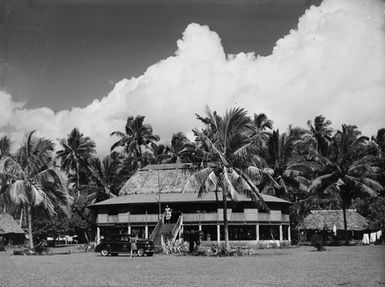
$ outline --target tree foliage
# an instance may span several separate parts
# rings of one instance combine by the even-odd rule
[[[30,247],[33,248],[32,223],[32,209],[38,206],[43,206],[49,214],[56,214],[58,209],[66,213],[71,200],[66,187],[65,177],[53,166],[54,154],[54,146],[53,142],[47,139],[35,136],[33,131],[26,134],[24,141],[14,156],[7,156],[1,160],[0,173],[3,179],[7,181],[7,192],[11,201],[15,204],[27,208],[28,220],[28,226],[30,239]]]

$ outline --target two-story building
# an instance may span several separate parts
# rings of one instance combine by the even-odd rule
[[[120,196],[103,201],[89,207],[97,213],[98,236],[113,232],[127,231],[132,234],[136,234],[140,237],[148,237],[162,217],[164,210],[167,205],[172,209],[171,223],[179,222],[184,230],[202,230],[204,241],[220,242],[224,239],[222,193],[209,192],[200,198],[198,198],[197,192],[191,191],[187,192],[185,188],[187,180],[195,172],[191,164],[162,164],[160,165],[149,165],[141,169],[128,180],[120,191]],[[263,198],[270,210],[267,212],[259,211],[254,202],[242,196],[238,201],[229,201],[227,215],[229,225],[229,240],[254,243],[264,240],[280,242],[285,241],[290,241],[289,202],[270,195],[262,195]]]

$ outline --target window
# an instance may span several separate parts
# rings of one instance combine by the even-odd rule
[[[184,232],[191,231],[199,230],[199,226],[197,225],[185,225],[184,224],[183,229]]]
[[[138,238],[145,238],[145,227],[132,226],[131,229],[131,235],[134,236],[138,236]]]
[[[235,241],[252,240],[256,240],[256,226],[254,225],[229,225],[229,240]],[[224,226],[221,226],[221,238],[223,241],[224,237]]]
[[[217,239],[217,226],[215,225],[202,225],[203,236],[203,240],[206,241],[216,241]]]
[[[259,228],[259,239],[262,240],[278,240],[280,239],[279,234],[279,226],[277,225],[260,225]]]

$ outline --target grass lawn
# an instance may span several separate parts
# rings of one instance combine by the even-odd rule
[[[253,256],[231,257],[212,257],[173,255],[156,255],[152,257],[132,258],[128,256],[102,257],[95,253],[76,253],[65,255],[33,256],[11,256],[4,252],[0,252],[0,286],[179,286],[327,286],[385,286],[385,246],[360,246],[358,247],[329,247],[323,252],[317,252],[313,247],[304,247],[288,249],[281,249],[259,250],[257,255]]]

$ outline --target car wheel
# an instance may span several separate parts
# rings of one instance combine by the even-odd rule
[[[144,256],[145,252],[143,248],[139,248],[137,252],[137,255],[140,257]]]
[[[153,256],[153,252],[149,252],[145,254],[147,254],[147,256]]]
[[[110,252],[106,249],[102,249],[100,252],[101,256],[107,256],[109,253]]]

